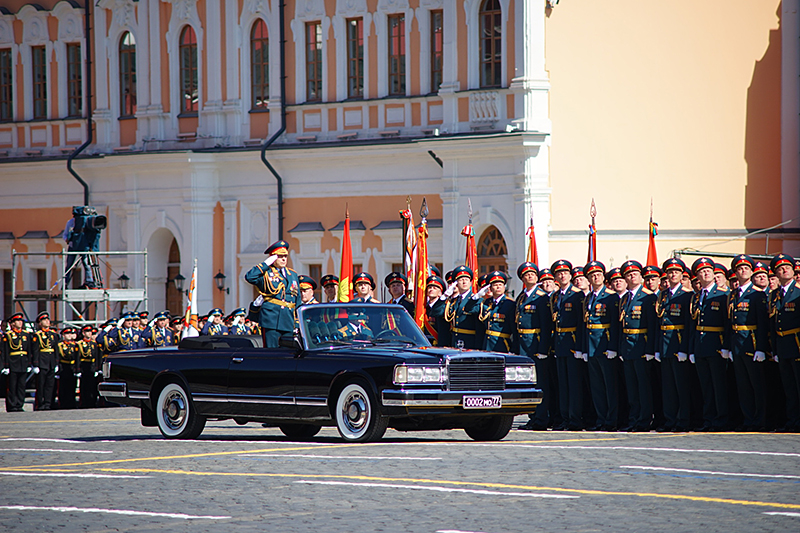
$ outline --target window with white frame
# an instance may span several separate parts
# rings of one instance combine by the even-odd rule
[[[120,115],[125,118],[135,116],[137,107],[136,68],[136,46],[135,39],[131,32],[125,32],[120,40],[119,47],[120,107]]]
[[[262,19],[258,19],[253,25],[250,38],[251,48],[250,61],[251,59],[251,110],[267,110],[269,101],[269,47],[268,30],[266,24]]]
[[[502,55],[501,51],[502,43],[502,16],[500,0],[484,0],[479,13],[480,21],[480,85],[485,88],[500,87],[502,83],[501,78]]]

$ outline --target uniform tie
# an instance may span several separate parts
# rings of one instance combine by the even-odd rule
[[[705,300],[708,293],[708,291],[707,289],[703,289],[701,293],[700,300],[700,306],[702,306],[703,305]]]

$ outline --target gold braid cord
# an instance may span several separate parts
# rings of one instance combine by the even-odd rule
[[[282,279],[278,270],[271,266],[264,272],[263,279],[264,291],[258,290],[262,296],[275,296],[285,300],[285,284]],[[272,281],[270,274],[274,272],[276,273],[277,283]]]
[[[456,310],[454,307],[454,298],[451,298],[446,301],[444,313],[444,317],[446,321],[454,325],[456,316]]]
[[[690,315],[693,320],[699,320],[700,311],[699,306],[700,293],[695,293],[692,297],[690,304]]]
[[[484,314],[484,307],[485,301],[482,301],[480,304],[478,317],[481,322],[485,322],[489,317],[493,315],[493,311],[495,310],[494,302],[488,304],[486,312]]]
[[[668,289],[661,293],[658,299],[657,299],[655,307],[657,316],[661,319],[665,313],[665,306],[668,294]]]

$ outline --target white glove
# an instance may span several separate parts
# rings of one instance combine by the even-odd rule
[[[103,329],[106,333],[112,330],[114,326],[110,324],[103,328]]]
[[[32,369],[33,368],[29,366],[26,368],[26,372],[30,373]]]
[[[490,288],[488,285],[479,290],[476,294],[472,296],[472,299],[476,299],[475,300],[483,298],[488,292]]]
[[[263,295],[258,294],[260,295],[253,301],[251,305],[254,307],[260,307],[262,304],[264,300]]]
[[[689,361],[693,364],[695,364],[696,360],[695,359],[695,354],[689,354]]]
[[[122,328],[124,323],[125,319],[121,318],[117,321],[117,328]]]
[[[77,378],[81,378],[82,377],[82,373],[77,373],[76,376]]]
[[[8,368],[3,368],[1,372],[0,370],[0,374],[5,375],[9,375],[10,371],[10,369]]]
[[[102,376],[102,371],[97,371],[94,373],[94,377],[98,377]]]
[[[773,356],[774,362],[777,363],[779,362],[779,359],[777,354]]]
[[[617,356],[617,352],[616,351],[608,350],[606,353],[607,358],[609,359],[613,359]]]
[[[733,357],[731,352],[729,351],[731,350],[722,349],[721,351],[721,355],[723,359],[727,359],[731,361],[733,361]]]
[[[453,295],[456,289],[456,282],[454,282],[449,285],[447,289],[444,293],[443,295],[446,299]]]
[[[756,362],[763,362],[766,360],[766,356],[765,352],[761,351],[756,351],[754,355],[753,360]]]
[[[37,367],[33,367],[33,370],[34,374],[38,374],[40,373],[40,369],[37,365]]]
[[[656,352],[654,355],[655,359],[657,362],[661,362],[661,356],[660,352]]]
[[[677,351],[676,356],[679,362],[684,362],[688,360],[688,357],[686,353],[682,352],[678,352]]]
[[[56,373],[58,373],[59,369],[59,367],[60,366],[56,365],[54,371]]]
[[[264,263],[266,266],[270,266],[277,260],[278,256],[273,254],[274,255],[270,255],[264,262]]]
[[[575,351],[574,353],[574,357],[577,359],[583,359],[583,355],[582,352],[578,351]]]
[[[588,363],[588,354],[583,352],[581,353],[583,361]]]
[[[655,357],[655,356],[651,354],[645,354],[645,357],[646,361],[651,361],[656,358]]]
[[[539,359],[546,359],[548,357],[547,354],[537,353],[536,356]]]

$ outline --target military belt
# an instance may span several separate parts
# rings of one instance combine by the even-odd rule
[[[731,328],[735,331],[754,331],[757,329],[757,325],[738,325],[734,324]]]
[[[648,333],[648,328],[643,328],[645,329],[623,329],[623,333],[626,334],[633,335],[640,334],[644,334]]]
[[[555,328],[557,333],[573,333],[577,331],[577,327],[571,327],[565,328],[557,327]]]
[[[39,351],[43,353],[53,353],[54,351],[54,349],[50,348],[52,349],[40,349]]]
[[[659,328],[663,331],[682,330],[686,327],[683,325],[663,325]]]
[[[23,355],[27,355],[28,352],[26,351],[13,351],[8,353],[11,356],[19,355],[19,356]]]
[[[704,332],[715,332],[720,333],[724,332],[724,328],[722,327],[697,326],[697,331]],[[797,330],[800,331],[800,328]]]
[[[475,335],[477,331],[473,330],[458,328],[452,328],[452,332],[454,333],[470,335]]]
[[[536,328],[538,329],[518,329],[518,333],[521,334],[539,334],[541,333],[541,329]]]
[[[784,331],[776,331],[777,335],[782,337],[795,334],[800,333],[800,328],[795,328],[790,330]]]
[[[296,304],[292,302],[286,302],[280,299],[273,296],[266,296],[264,299],[269,302],[284,307],[291,309],[295,308]]]
[[[487,333],[486,334],[493,337],[497,337],[506,339],[511,338],[511,334],[499,332],[495,331],[489,330],[485,332]]]
[[[586,325],[587,329],[597,330],[598,329],[609,329],[611,326],[611,324],[598,324],[590,323]]]

